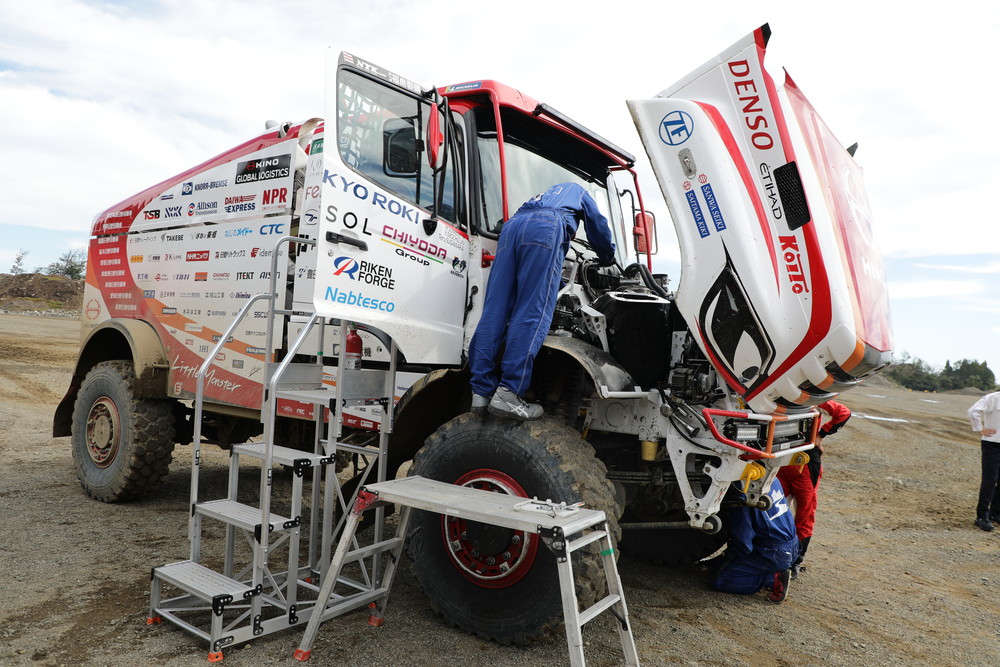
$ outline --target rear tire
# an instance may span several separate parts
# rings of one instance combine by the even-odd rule
[[[99,363],[88,372],[78,393],[73,412],[72,449],[77,475],[87,495],[102,502],[116,502],[132,500],[145,496],[157,488],[168,471],[175,440],[173,401],[135,398],[136,379],[132,361],[114,360]]]
[[[451,625],[503,644],[526,644],[558,630],[564,618],[555,558],[537,536],[416,510],[411,521],[408,550],[418,582],[435,610]],[[605,510],[614,539],[618,537],[617,518],[620,512],[604,464],[595,458],[593,448],[563,422],[547,418],[523,423],[465,413],[442,426],[416,455],[410,474],[471,487],[558,502],[584,502],[588,508]],[[583,609],[594,604],[605,591],[605,580],[596,543],[573,554],[578,603]]]

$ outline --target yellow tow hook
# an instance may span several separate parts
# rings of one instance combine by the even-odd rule
[[[807,465],[810,460],[809,455],[805,452],[798,452],[791,457],[787,465],[792,466],[797,466],[800,473],[805,465]]]
[[[747,493],[751,482],[761,479],[766,475],[766,471],[763,465],[756,462],[749,462],[746,466],[739,479],[744,482],[743,487],[743,494]]]

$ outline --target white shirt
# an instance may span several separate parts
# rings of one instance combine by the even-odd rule
[[[1000,443],[1000,390],[986,395],[979,399],[968,411],[969,420],[973,431],[980,432],[985,429],[995,429],[997,432],[990,436],[982,436],[983,440]]]

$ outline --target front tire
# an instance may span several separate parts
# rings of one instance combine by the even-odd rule
[[[175,440],[173,402],[168,400],[139,399],[135,397],[136,379],[132,362],[120,360],[100,362],[88,372],[81,386],[74,406],[72,436],[72,451],[78,478],[88,496],[104,502],[116,502],[132,500],[145,496],[157,488],[168,471]]]
[[[514,531],[417,510],[411,520],[408,551],[419,584],[428,597],[431,605],[448,623],[479,636],[506,644],[526,644],[556,631],[564,619],[555,558],[535,534]],[[620,512],[604,464],[594,457],[594,449],[566,424],[549,418],[521,423],[503,419],[463,414],[442,426],[416,455],[410,474],[471,487],[554,502],[584,502],[588,508],[605,510],[614,539],[618,538],[617,519]],[[605,581],[596,544],[573,554],[578,603],[584,608],[593,605],[605,591]]]

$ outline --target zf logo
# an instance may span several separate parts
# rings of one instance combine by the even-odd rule
[[[689,114],[683,111],[677,110],[666,115],[660,122],[659,136],[664,143],[668,145],[674,146],[682,144],[692,135],[694,127],[693,119]]]

